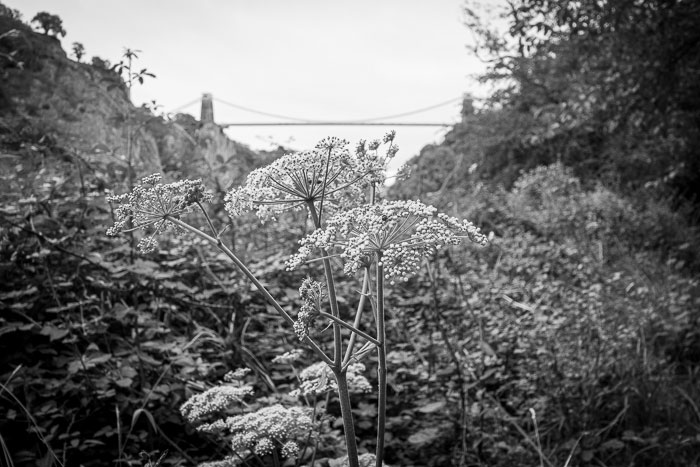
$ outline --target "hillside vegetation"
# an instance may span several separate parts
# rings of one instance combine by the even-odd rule
[[[500,84],[489,102],[464,101],[463,118],[438,145],[427,146],[407,164],[413,173],[381,195],[388,199],[420,199],[455,217],[470,219],[489,236],[489,246],[458,245],[434,254],[409,281],[387,285],[386,312],[387,361],[386,464],[398,466],[688,466],[700,463],[700,257],[698,253],[698,152],[700,141],[700,4],[691,0],[630,2],[545,0],[514,3],[507,13],[508,37],[489,30],[474,7],[466,5],[468,27],[478,39],[478,52],[493,64],[483,79]],[[194,430],[179,410],[188,399],[226,382],[247,394],[235,413],[254,416],[267,407],[312,407],[314,432],[295,465],[341,466],[344,453],[340,402],[334,392],[305,397],[288,395],[302,383],[301,368],[315,362],[307,347],[294,364],[279,355],[301,348],[295,333],[217,250],[190,235],[167,235],[153,253],[139,254],[135,237],[108,238],[104,233],[118,215],[105,197],[129,191],[139,178],[159,170],[167,181],[200,177],[215,194],[208,211],[214,224],[232,224],[221,236],[286,309],[299,309],[299,284],[319,267],[287,272],[285,262],[310,228],[302,212],[287,213],[264,225],[251,214],[229,219],[223,205],[223,193],[244,181],[246,173],[277,158],[284,152],[258,154],[184,114],[167,120],[128,102],[129,82],[103,59],[85,63],[68,59],[57,37],[35,31],[0,3],[0,386],[0,466],[193,465],[227,459],[210,465],[283,465],[272,455],[232,458],[231,437]],[[372,393],[351,395],[360,454],[374,453],[378,397]],[[371,388],[377,387],[377,355],[370,351],[362,362]],[[350,275],[336,284],[340,297],[351,297],[362,285]],[[350,316],[356,303],[339,300],[341,317]],[[317,328],[322,343],[329,335]]]

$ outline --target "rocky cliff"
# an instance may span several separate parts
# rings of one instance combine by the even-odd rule
[[[41,147],[59,148],[64,152],[76,154],[86,161],[109,161],[113,171],[125,173],[131,171],[134,177],[156,172],[170,172],[172,176],[203,176],[219,190],[224,190],[232,184],[240,182],[243,176],[253,168],[276,157],[276,153],[257,154],[243,145],[230,140],[219,127],[211,123],[203,125],[189,115],[178,115],[171,121],[152,114],[150,110],[133,106],[129,100],[126,86],[118,74],[100,59],[94,59],[90,65],[69,59],[57,38],[35,32],[0,4],[0,150],[6,155],[15,155]]]

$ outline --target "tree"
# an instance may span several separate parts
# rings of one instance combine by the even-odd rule
[[[65,36],[66,32],[63,28],[61,18],[57,15],[53,15],[47,12],[38,12],[32,20],[32,23],[38,23],[38,27],[44,30],[44,35],[48,35],[59,36],[57,35]]]
[[[76,42],[75,41],[72,45],[72,52],[78,62],[80,62],[85,53],[85,49],[82,43]]]
[[[488,29],[469,5],[466,9],[468,25],[478,42],[478,53],[486,55],[491,67],[486,78],[503,84],[496,100],[500,108],[507,108],[531,118],[532,126],[516,144],[527,147],[528,155],[544,149],[543,160],[564,157],[564,163],[585,168],[586,172],[605,176],[633,187],[664,183],[687,198],[700,198],[698,171],[700,161],[694,149],[700,142],[700,101],[698,97],[700,70],[700,3],[689,0],[622,1],[618,0],[511,0],[504,16],[509,26],[504,36]]]
[[[0,17],[2,16],[7,17],[14,20],[21,21],[22,17],[22,14],[18,10],[9,8],[1,3],[0,4]]]

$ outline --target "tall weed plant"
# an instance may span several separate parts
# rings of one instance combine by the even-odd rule
[[[167,232],[193,235],[223,253],[241,274],[247,278],[300,341],[300,347],[312,351],[320,362],[300,371],[300,386],[290,396],[302,399],[335,392],[340,405],[347,456],[345,462],[351,467],[372,463],[383,466],[386,424],[387,368],[386,296],[388,287],[407,281],[420,270],[423,258],[432,256],[440,249],[466,241],[485,246],[488,240],[473,223],[437,212],[435,208],[416,201],[387,201],[381,199],[381,189],[386,179],[386,166],[398,151],[391,131],[380,141],[360,142],[352,154],[346,141],[331,137],[321,141],[313,150],[288,154],[267,166],[252,172],[244,185],[229,192],[225,199],[227,213],[233,218],[252,211],[263,221],[276,221],[292,211],[305,211],[309,233],[299,240],[299,251],[287,260],[287,269],[304,269],[310,275],[301,283],[296,311],[285,309],[241,259],[221,238],[225,230],[214,225],[205,206],[212,198],[200,180],[187,180],[163,184],[159,175],[146,177],[128,193],[109,198],[115,208],[116,222],[107,233],[111,235],[140,231],[139,249],[145,253],[157,250],[160,236]],[[274,404],[252,412],[223,416],[234,407],[241,407],[251,395],[250,387],[233,374],[226,383],[191,398],[181,409],[184,416],[200,430],[221,433],[230,438],[234,454],[215,465],[302,463],[314,449],[310,448],[317,422],[314,411]],[[350,392],[371,390],[363,374],[362,360],[372,353],[377,355],[377,380],[376,450],[374,456],[360,455],[357,447]],[[358,280],[356,297],[339,297],[336,283],[341,272]],[[197,227],[189,214],[200,212],[205,225]],[[341,312],[341,304],[354,303],[355,312]],[[374,329],[368,328],[368,322],[374,322]]]

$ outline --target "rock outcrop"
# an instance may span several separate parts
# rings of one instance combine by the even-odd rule
[[[12,15],[12,11],[0,4],[0,146],[5,153],[34,142],[50,143],[89,161],[109,161],[114,171],[131,172],[134,178],[156,172],[171,173],[171,178],[201,176],[222,191],[239,182],[252,169],[278,156],[279,152],[259,154],[232,140],[210,119],[202,124],[189,115],[178,115],[172,120],[166,120],[153,114],[150,110],[133,106],[129,99],[127,89],[121,77],[103,60],[95,57],[90,65],[69,59],[57,38],[36,32]]]

